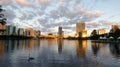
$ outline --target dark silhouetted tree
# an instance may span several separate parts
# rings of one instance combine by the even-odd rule
[[[91,33],[90,38],[93,39],[98,39],[99,37],[98,33],[97,35],[97,30],[94,29]]]
[[[6,23],[6,18],[4,18],[4,14],[2,13],[4,10],[3,8],[2,10],[2,5],[0,5],[0,23],[3,25],[7,24]]]
[[[97,31],[95,29],[91,32],[91,36],[93,36],[97,35]]]

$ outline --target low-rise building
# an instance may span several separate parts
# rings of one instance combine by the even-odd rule
[[[56,36],[54,34],[50,33],[49,32],[47,37],[50,38],[55,38]]]
[[[6,27],[6,25],[1,23],[0,24],[0,35],[5,35]]]
[[[24,35],[30,37],[36,37],[36,31],[31,28],[27,28],[29,29],[25,29],[25,31]]]
[[[41,31],[37,30],[39,31],[36,31],[36,35],[37,37],[41,36]]]

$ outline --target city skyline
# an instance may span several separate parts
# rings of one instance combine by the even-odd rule
[[[119,22],[119,14],[120,16],[119,9],[119,1],[117,0],[70,0],[72,1],[66,0],[30,0],[2,0],[0,1],[0,5],[2,5],[5,10],[5,12],[4,12],[7,19],[7,24],[13,24],[19,27],[24,27],[22,28],[29,27],[40,30],[42,32],[48,34],[46,33],[52,32],[50,33],[55,33],[58,31],[58,27],[60,26],[63,27],[63,28],[65,35],[74,35],[76,31],[76,23],[81,21],[85,22],[86,26],[87,31],[88,29],[88,34],[94,29],[98,29],[103,28],[107,30],[108,32],[111,28],[111,25],[120,23]]]

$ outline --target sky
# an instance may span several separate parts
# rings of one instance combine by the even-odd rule
[[[39,30],[43,33],[41,34],[45,34],[52,33],[57,34],[58,28],[59,26],[63,27],[64,35],[74,35],[76,32],[76,23],[79,22],[85,22],[86,26],[87,31],[88,29],[88,34],[90,34],[93,29],[99,29],[103,28],[107,30],[107,32],[111,29],[111,25],[115,24],[119,24],[120,22],[120,4],[120,0],[0,0],[0,5],[2,5],[5,10],[6,11],[2,13],[4,13],[6,18],[7,18],[7,24],[10,25],[8,24],[14,25],[20,28],[32,28],[36,30]]]

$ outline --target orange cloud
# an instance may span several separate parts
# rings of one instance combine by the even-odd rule
[[[17,3],[23,6],[31,6],[32,4],[31,3],[26,1],[27,0],[16,0]]]

